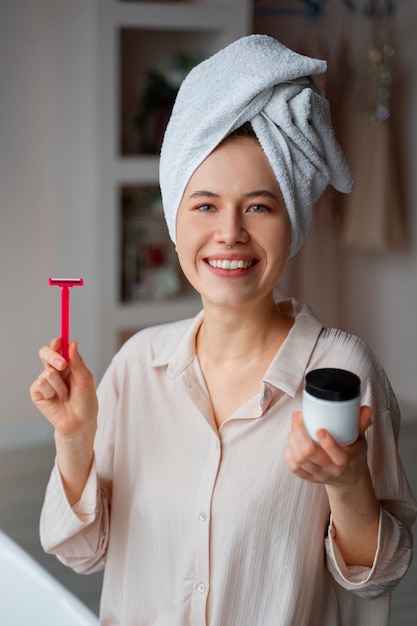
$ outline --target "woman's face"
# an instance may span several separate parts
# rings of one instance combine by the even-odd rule
[[[290,224],[279,186],[264,152],[254,138],[240,137],[223,143],[213,151],[194,173],[185,190],[177,216],[177,241],[176,248],[181,266],[188,280],[201,295],[205,306],[209,303],[232,307],[239,306],[271,297],[273,288],[283,271],[289,251],[290,237]]]

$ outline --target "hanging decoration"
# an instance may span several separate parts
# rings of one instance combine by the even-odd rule
[[[316,19],[323,16],[330,0],[254,0],[254,10],[256,15],[275,15],[291,17],[299,17],[311,19]],[[357,0],[339,0],[350,12],[359,13],[367,17],[372,18],[378,16],[390,16],[395,13],[396,8],[393,0],[387,0],[379,6],[375,6],[374,0],[367,0],[360,2]]]
[[[393,6],[391,0],[369,0],[366,9],[369,20],[369,38],[364,60],[360,65],[355,82],[350,90],[349,108],[345,109],[344,137],[345,143],[344,148],[351,166],[355,183],[354,193],[341,200],[344,211],[344,220],[341,237],[344,244],[349,247],[370,251],[386,251],[400,248],[405,244],[406,236],[399,180],[399,169],[394,142],[394,132],[391,112],[392,86],[395,68],[395,39],[392,26]]]
[[[286,0],[282,1],[276,0],[254,0],[254,7],[255,15],[275,15],[293,17],[300,17],[310,19],[316,19],[322,16],[325,11],[325,7],[329,0]]]

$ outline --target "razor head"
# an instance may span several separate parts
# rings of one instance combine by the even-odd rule
[[[82,278],[49,278],[47,283],[51,286],[70,287],[77,286],[81,286],[85,283],[84,282]]]

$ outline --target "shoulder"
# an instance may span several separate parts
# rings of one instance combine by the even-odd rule
[[[365,365],[365,362],[371,362],[378,365],[376,357],[367,343],[361,338],[355,335],[336,328],[329,328],[323,327],[318,339],[318,349],[324,351],[334,359],[342,359],[343,361],[354,362],[360,365]]]
[[[303,342],[308,342],[311,348],[307,370],[315,369],[321,367],[336,367],[353,371],[364,381],[375,378],[385,383],[386,376],[382,366],[373,351],[365,341],[358,336],[340,329],[324,326],[309,306],[294,299],[280,302],[280,306],[296,319],[293,330],[298,346]]]
[[[392,407],[396,403],[390,383],[382,365],[368,344],[361,338],[353,334],[334,328],[323,328],[320,334],[308,369],[314,369],[318,367],[336,367],[352,371],[358,375],[361,381],[363,403],[376,403],[382,408]]]

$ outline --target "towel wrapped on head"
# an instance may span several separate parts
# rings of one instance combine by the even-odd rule
[[[328,103],[310,76],[326,72],[327,62],[296,54],[268,35],[250,35],[236,41],[192,69],[180,87],[162,145],[160,163],[160,183],[165,216],[171,240],[176,241],[176,216],[185,189],[192,175],[205,159],[228,135],[246,122],[250,122],[278,181],[290,219],[292,235],[290,257],[299,250],[311,223],[313,206],[329,183],[345,194],[353,189],[351,174],[341,149],[334,136]]]

